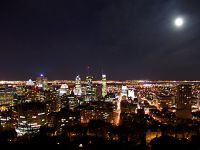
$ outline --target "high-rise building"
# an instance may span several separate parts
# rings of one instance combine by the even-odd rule
[[[56,134],[56,135],[63,134],[63,132],[66,132],[66,126],[74,126],[80,124],[80,112],[76,111],[74,111],[66,109],[62,109],[62,110],[58,112],[54,112],[48,115],[48,126],[50,127],[54,127]]]
[[[45,90],[49,89],[48,88],[48,82],[47,77],[45,77],[42,73],[40,76],[36,78],[36,86],[37,86],[42,89]]]
[[[176,114],[177,119],[191,119],[192,117],[191,110],[191,106],[192,90],[192,86],[190,85],[184,84],[180,84],[182,85],[178,85],[177,88],[176,103],[177,107]]]
[[[127,99],[128,97],[128,89],[126,85],[122,85],[121,92],[121,96],[123,100]]]
[[[20,137],[20,135],[23,135],[27,133],[30,134],[34,133],[39,132],[40,127],[46,124],[46,104],[42,102],[24,102],[26,103],[21,103],[17,105],[18,118],[18,122],[17,126],[16,131]]]
[[[66,84],[62,84],[59,90],[59,96],[61,96],[65,94],[68,95],[69,93],[68,85]]]
[[[93,77],[91,76],[86,76],[86,83],[87,81],[86,90],[86,99],[85,100],[87,101],[94,100],[96,96],[96,88],[93,87],[92,81]]]
[[[128,97],[134,99],[135,98],[135,94],[134,90],[136,89],[132,88],[128,88]]]
[[[26,86],[34,86],[35,85],[33,81],[30,79],[27,81],[26,82]]]
[[[68,97],[68,101],[69,107],[70,110],[74,110],[78,105],[79,101],[78,103],[78,99],[77,96],[76,98],[74,94],[70,94]]]
[[[92,83],[93,77],[91,76],[86,76],[87,88],[88,92],[90,90],[92,90]]]
[[[106,81],[107,83],[106,79],[106,75],[104,73],[102,76],[102,97],[105,97],[107,94],[107,86],[106,83],[107,85]]]
[[[6,86],[0,86],[0,111],[2,111],[6,110],[11,106],[13,105],[13,99],[14,97],[13,92],[8,90]]]
[[[82,94],[81,85],[81,79],[79,75],[78,75],[75,80],[75,84],[74,95],[79,96],[83,95]]]
[[[45,96],[46,94],[46,96],[45,100],[46,104],[47,113],[56,112],[58,112],[60,110],[61,106],[61,99],[58,95],[57,91],[55,89],[54,91],[50,91],[46,92]]]

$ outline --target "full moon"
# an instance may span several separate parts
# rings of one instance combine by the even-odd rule
[[[184,22],[183,18],[179,18],[181,17],[177,18],[176,18],[174,22],[177,27],[181,27],[182,26]]]

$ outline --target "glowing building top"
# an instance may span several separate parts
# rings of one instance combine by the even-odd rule
[[[62,84],[60,88],[61,89],[68,89],[68,85],[66,84]]]
[[[85,101],[87,101],[94,100],[96,97],[96,88],[93,87],[93,82],[92,84],[93,77],[91,76],[86,76],[86,83],[87,81],[86,90],[86,96]]]
[[[92,83],[93,77],[91,76],[86,76],[87,88],[89,90],[93,89],[92,88]]]
[[[128,97],[133,99],[137,97],[135,97],[135,93],[134,90],[136,89],[132,88],[128,88]]]
[[[126,85],[122,85],[122,96],[126,96],[127,98],[128,90],[128,89]]]
[[[81,87],[81,79],[79,75],[78,75],[75,80],[75,84],[74,95],[79,96],[81,96],[82,92]]]
[[[44,89],[42,90],[47,90],[48,88],[48,82],[47,77],[46,77],[42,74],[40,74],[40,76],[36,78],[36,86],[39,86],[37,87]]]
[[[62,84],[59,90],[59,95],[62,96],[63,94],[67,94],[68,92],[68,85],[66,84]]]
[[[107,83],[106,79],[106,75],[104,73],[102,76],[102,97],[105,97],[107,94],[107,90],[106,81]]]
[[[34,86],[34,84],[32,80],[30,78],[27,82],[26,80],[26,86]]]

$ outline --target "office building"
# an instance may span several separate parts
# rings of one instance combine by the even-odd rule
[[[83,95],[82,94],[81,85],[81,79],[79,75],[78,75],[75,80],[75,84],[74,95],[79,96]]]
[[[192,117],[191,110],[191,106],[192,90],[192,86],[190,85],[185,84],[181,85],[178,85],[177,88],[176,103],[177,107],[176,114],[177,119],[191,119]]]
[[[104,73],[102,76],[102,97],[105,97],[107,94],[107,86],[106,83],[107,85],[106,80],[106,75]]]
[[[46,90],[48,89],[48,82],[47,77],[45,77],[42,73],[40,76],[36,78],[36,85],[39,89]]]
[[[27,102],[18,104],[17,106],[18,118],[18,122],[17,126],[16,131],[19,137],[25,134],[31,134],[39,132],[40,127],[46,124],[46,103],[41,102],[37,102],[33,101],[31,102]]]

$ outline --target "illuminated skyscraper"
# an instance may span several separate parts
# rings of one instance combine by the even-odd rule
[[[78,75],[75,80],[75,84],[74,95],[79,96],[81,96],[82,92],[81,87],[81,78],[78,76],[80,75]]]
[[[178,85],[177,88],[177,94],[176,99],[177,109],[176,113],[177,119],[191,119],[192,117],[191,110],[191,106],[192,90],[192,86],[190,85]]]
[[[96,92],[95,94],[96,91],[94,87],[93,89],[92,82],[93,77],[91,76],[86,76],[86,80],[87,84],[86,89],[86,101],[91,101],[89,100],[95,99],[95,98]]]
[[[91,76],[86,76],[87,88],[87,90],[91,90],[92,88],[92,83],[93,77]]]
[[[106,80],[106,75],[104,73],[102,76],[102,97],[105,97],[107,94],[107,88],[106,83],[107,85]]]
[[[26,82],[26,86],[34,86],[35,85],[33,81],[30,79],[27,81]]]
[[[16,131],[19,136],[26,134],[30,134],[34,133],[39,132],[41,126],[45,125],[46,123],[46,103],[40,102],[27,102],[25,103],[21,103],[17,105],[18,118],[18,122],[17,126]]]
[[[36,86],[37,86],[42,89],[45,90],[49,89],[48,88],[48,82],[47,77],[45,77],[42,73],[40,76],[36,78]]]
[[[135,94],[134,90],[136,89],[132,88],[128,88],[128,97],[134,99],[135,98]]]
[[[74,110],[78,105],[78,98],[73,95],[75,94],[70,94],[68,97],[69,105],[69,109]]]
[[[11,106],[13,105],[13,100],[14,96],[13,98],[13,92],[8,90],[6,86],[5,85],[1,85],[0,88],[0,111],[2,111],[6,110]]]
[[[69,95],[69,91],[68,86],[67,84],[62,84],[59,90],[59,96],[65,95],[63,94]]]
[[[121,94],[122,96],[126,96],[127,98],[128,94],[128,89],[126,85],[122,85],[121,91],[122,90]]]

